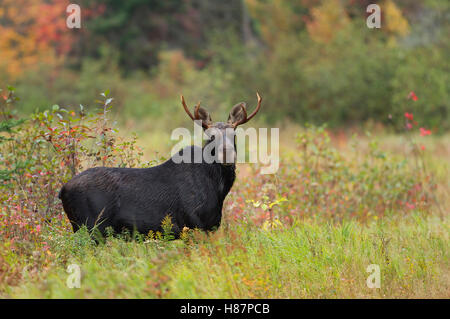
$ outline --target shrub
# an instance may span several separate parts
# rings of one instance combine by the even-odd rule
[[[412,157],[416,160],[409,160],[381,150],[376,139],[369,136],[368,145],[363,144],[355,134],[352,138],[350,150],[338,151],[332,146],[333,142],[324,126],[318,127],[309,124],[296,138],[298,148],[295,158],[284,157],[280,161],[280,168],[275,176],[264,175],[236,185],[232,191],[235,202],[230,204],[227,216],[230,220],[265,226],[274,225],[280,221],[284,225],[291,225],[299,219],[311,218],[340,222],[344,220],[358,220],[363,222],[392,215],[405,214],[411,211],[429,211],[435,200],[433,192],[436,186],[431,172],[426,170],[423,163],[417,167],[416,163],[422,161],[423,152],[413,140],[409,140],[413,149]],[[246,202],[236,194],[244,194],[247,198]],[[258,175],[257,170],[251,174]]]
[[[3,240],[19,245],[28,245],[34,242],[40,248],[46,247],[38,239],[45,224],[50,228],[68,230],[68,221],[63,216],[62,207],[57,195],[61,186],[76,174],[90,167],[99,166],[142,167],[151,165],[155,162],[142,162],[142,150],[136,144],[135,134],[130,141],[118,137],[114,122],[110,123],[108,117],[113,99],[108,96],[109,92],[104,92],[99,102],[100,108],[97,113],[88,113],[82,105],[77,112],[54,105],[51,109],[32,115],[24,125],[23,121],[8,119],[1,125],[10,136],[2,139],[9,141],[0,145],[2,155],[0,165],[3,178],[2,190],[0,200],[3,204],[0,208],[0,234]],[[1,115],[6,116],[13,111],[3,109]],[[19,124],[23,124],[18,131],[12,129]],[[7,101],[12,99],[12,92]],[[7,103],[10,108],[12,103]]]

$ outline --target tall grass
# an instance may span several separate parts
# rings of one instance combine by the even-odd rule
[[[25,269],[19,285],[2,286],[2,296],[28,298],[386,298],[410,297],[417,298],[448,297],[449,291],[448,217],[444,220],[415,213],[406,217],[374,222],[364,225],[351,221],[339,224],[307,220],[274,230],[265,230],[261,228],[229,225],[208,236],[202,233],[192,232],[186,242],[150,241],[126,241],[116,238],[108,238],[105,244],[95,245],[85,229],[75,234],[60,234],[51,241],[51,250],[55,256],[51,264],[43,269]],[[82,271],[81,288],[68,289],[66,283],[68,277],[67,268],[70,263],[79,265]],[[372,264],[380,265],[381,288],[369,289],[366,283],[369,274],[366,268]]]
[[[181,240],[172,240],[170,220],[166,220],[163,234],[123,234],[118,237],[109,236],[97,245],[85,228],[73,235],[69,223],[56,196],[60,186],[78,172],[95,165],[146,167],[159,163],[162,158],[146,161],[135,137],[130,140],[121,139],[108,116],[113,101],[106,91],[98,103],[99,111],[91,114],[82,108],[77,113],[57,106],[35,115],[16,130],[5,131],[1,147],[0,169],[8,174],[2,176],[0,218],[0,297],[63,298],[79,297],[98,298],[137,297],[164,298],[262,298],[441,297],[449,297],[449,221],[446,206],[448,202],[448,153],[427,143],[426,149],[419,146],[434,139],[434,145],[445,144],[445,139],[427,136],[402,138],[401,152],[389,140],[368,136],[336,137],[324,127],[309,126],[289,136],[294,141],[281,155],[280,171],[273,175],[260,175],[260,164],[239,164],[237,181],[225,202],[221,227],[217,232],[207,234],[194,230],[185,230]],[[382,287],[373,289],[366,287],[367,267],[372,264],[380,265]],[[81,288],[67,287],[68,267],[76,263],[81,269]],[[2,112],[14,118],[14,99],[2,101]]]

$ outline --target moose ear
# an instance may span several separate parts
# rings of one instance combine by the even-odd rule
[[[234,106],[233,107],[229,115],[228,119],[228,123],[234,125],[237,123],[239,123],[244,122],[247,116],[246,109],[246,105],[244,102],[240,102],[242,103],[239,103]]]
[[[212,124],[212,120],[210,114],[204,108],[200,107],[199,107],[197,112],[196,110],[196,119],[198,119],[202,121],[202,123],[203,127],[208,126]]]

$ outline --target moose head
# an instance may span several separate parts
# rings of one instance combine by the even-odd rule
[[[259,110],[261,106],[262,99],[257,92],[257,105],[254,111],[248,116],[247,114],[246,103],[241,102],[233,106],[229,114],[227,122],[213,122],[209,112],[200,106],[200,102],[195,106],[194,115],[190,112],[183,96],[181,96],[181,101],[185,111],[192,120],[200,122],[208,138],[205,146],[213,142],[214,142],[217,150],[216,160],[223,165],[231,165],[235,163],[236,159],[235,129],[240,125],[245,124],[253,118]],[[212,155],[215,155],[214,150],[213,151]]]

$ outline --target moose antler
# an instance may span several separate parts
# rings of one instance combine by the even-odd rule
[[[199,113],[200,105],[200,101],[196,106],[194,110],[194,116],[196,120],[197,120],[201,119]]]
[[[256,96],[257,94],[257,99],[258,101],[257,106],[251,115],[247,117],[247,113],[245,107],[242,107],[244,114],[243,118],[239,121],[233,124],[234,127],[236,127],[239,125],[244,124],[251,120],[256,114],[259,110],[261,106],[262,99],[257,91]]]
[[[202,126],[206,129],[209,127],[201,118],[199,114],[200,104],[202,102],[197,102],[199,103],[195,106],[194,113],[194,117],[192,114],[189,110],[188,106],[187,106],[185,101],[183,95],[181,95],[181,101],[185,111],[193,121],[199,120],[202,121]]]
[[[181,95],[181,101],[185,111],[189,116],[192,120],[196,120],[195,119],[189,110],[189,108],[188,108],[184,99],[183,95]]]

